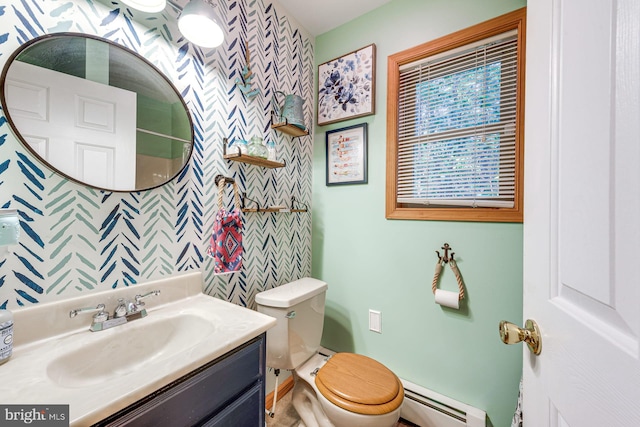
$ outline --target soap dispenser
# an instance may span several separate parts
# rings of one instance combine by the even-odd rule
[[[8,310],[4,309],[0,309],[0,365],[8,361],[12,354],[13,344],[13,317],[12,313]]]
[[[20,227],[17,209],[0,209],[0,249],[0,260],[3,254],[8,252],[7,246],[17,244],[20,233]],[[12,354],[13,346],[13,315],[8,309],[0,309],[0,365],[8,361]]]

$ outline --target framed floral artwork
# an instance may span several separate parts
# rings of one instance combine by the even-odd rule
[[[375,44],[372,44],[319,65],[318,70],[318,110],[317,124],[321,126],[349,119],[375,114],[375,62],[376,53]]]

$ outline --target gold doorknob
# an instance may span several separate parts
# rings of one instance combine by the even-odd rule
[[[505,344],[514,344],[522,341],[526,342],[531,352],[538,356],[541,352],[541,337],[538,326],[535,321],[528,319],[525,324],[525,328],[523,329],[512,323],[502,320],[499,325],[499,331],[501,339]]]

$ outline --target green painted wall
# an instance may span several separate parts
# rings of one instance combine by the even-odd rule
[[[522,345],[505,346],[498,337],[498,322],[503,319],[519,322],[522,317],[522,224],[419,221],[393,221],[385,219],[386,69],[389,55],[525,6],[526,0],[394,0],[386,5],[316,38],[315,66],[373,42],[377,48],[376,87],[376,115],[315,128],[314,141],[313,190],[312,275],[329,283],[322,345],[334,350],[358,352],[376,358],[405,379],[486,411],[493,427],[509,426],[515,408],[522,367]],[[369,184],[363,185],[325,187],[325,131],[364,122],[369,123]],[[460,311],[435,305],[431,289],[436,253],[446,241],[453,247],[469,295]],[[382,335],[368,330],[368,309],[382,311]],[[458,288],[448,267],[442,276],[441,288],[454,291]]]

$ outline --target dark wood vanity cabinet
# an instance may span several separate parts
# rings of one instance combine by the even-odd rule
[[[265,426],[265,334],[263,334],[196,370],[98,423],[93,426],[109,426],[152,427],[165,426],[170,427],[191,426],[224,427],[240,427]]]

